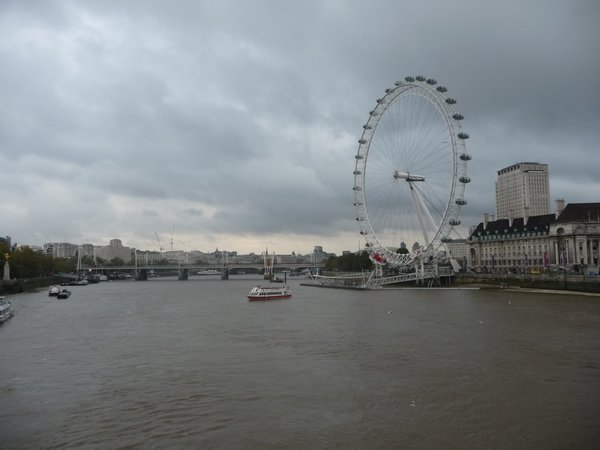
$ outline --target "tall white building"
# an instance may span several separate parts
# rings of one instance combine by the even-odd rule
[[[63,242],[61,243],[45,243],[43,246],[43,253],[49,256],[56,258],[67,258],[77,256],[79,245]]]
[[[512,219],[549,214],[549,198],[550,200],[548,165],[535,162],[520,162],[498,171],[496,185],[496,220],[503,219]]]
[[[134,253],[134,249],[132,248],[123,246],[121,239],[111,239],[108,246],[101,246],[95,247],[96,256],[102,258],[107,261],[109,261],[114,258],[121,258],[126,264],[130,261]]]

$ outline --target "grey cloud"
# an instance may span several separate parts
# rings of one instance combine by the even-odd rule
[[[329,236],[356,229],[352,204],[354,153],[369,111],[387,87],[407,75],[424,74],[447,86],[465,117],[464,128],[471,136],[467,148],[473,155],[463,223],[468,224],[494,208],[495,171],[523,159],[549,163],[552,194],[574,202],[597,201],[600,91],[594,88],[600,73],[596,44],[600,39],[600,11],[595,1],[505,2],[493,3],[465,0],[454,2],[403,3],[390,0],[337,2],[333,1],[179,2],[176,7],[161,1],[106,1],[3,2],[0,6],[0,56],[4,64],[0,76],[0,165],[10,167],[0,193],[13,213],[3,224],[2,234],[14,234],[17,241],[38,244],[41,236],[64,234],[63,239],[76,239],[96,227],[98,235],[115,237],[114,233],[138,234],[144,238],[174,225],[183,232],[201,228],[213,243],[219,233],[268,235],[288,232]],[[65,195],[78,192],[97,199],[95,205],[71,206],[32,188],[31,183],[49,183]],[[42,220],[44,213],[53,216],[52,203],[73,217],[61,232]],[[139,218],[126,215],[110,201],[116,195],[142,206]],[[111,215],[110,225],[102,229],[99,208]]]

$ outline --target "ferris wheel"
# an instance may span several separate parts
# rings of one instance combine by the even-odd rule
[[[459,214],[461,207],[467,204],[464,195],[465,185],[470,182],[467,172],[467,164],[472,156],[466,151],[465,142],[470,136],[461,129],[462,116],[453,109],[457,101],[446,95],[447,89],[429,77],[415,76],[396,82],[377,103],[364,126],[357,153],[354,174],[354,202],[356,217],[373,261],[378,264],[408,265],[423,255],[432,255],[443,249],[454,227],[460,225]]]

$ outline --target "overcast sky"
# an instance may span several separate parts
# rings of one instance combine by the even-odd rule
[[[455,109],[464,114],[463,129],[469,133],[468,150],[473,156],[462,224],[475,224],[495,208],[494,185],[497,170],[522,160],[549,163],[551,196],[571,202],[600,202],[600,2],[595,0],[533,1],[431,0],[424,2],[394,0],[337,1],[225,0],[214,1],[110,0],[36,1],[0,0],[0,233],[21,244],[41,245],[46,242],[107,244],[113,237],[140,249],[158,250],[155,232],[165,248],[202,251],[225,250],[260,253],[266,247],[278,253],[309,253],[316,244],[337,253],[362,246],[353,206],[354,160],[362,130],[376,99],[397,80],[416,73],[437,79],[458,102]]]

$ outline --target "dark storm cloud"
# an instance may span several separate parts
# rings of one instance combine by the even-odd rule
[[[464,128],[471,136],[467,147],[474,156],[463,224],[475,223],[484,211],[494,212],[494,180],[497,169],[525,159],[549,163],[552,195],[574,202],[598,201],[597,153],[600,134],[600,91],[594,87],[600,74],[596,45],[600,40],[600,12],[596,1],[481,2],[472,0],[455,2],[341,1],[165,2],[163,1],[89,1],[1,2],[0,7],[0,95],[0,163],[6,176],[0,191],[3,202],[3,234],[13,234],[18,241],[41,244],[40,239],[72,240],[123,235],[152,238],[155,231],[176,228],[180,234],[216,236],[220,233],[268,236],[275,232],[325,236],[338,250],[355,247],[355,242],[333,244],[336,233],[356,232],[351,192],[357,140],[376,100],[397,79],[420,73],[437,78],[458,101],[456,109],[465,115]],[[53,217],[72,218],[67,226],[57,232]],[[208,246],[199,236],[196,247]]]

